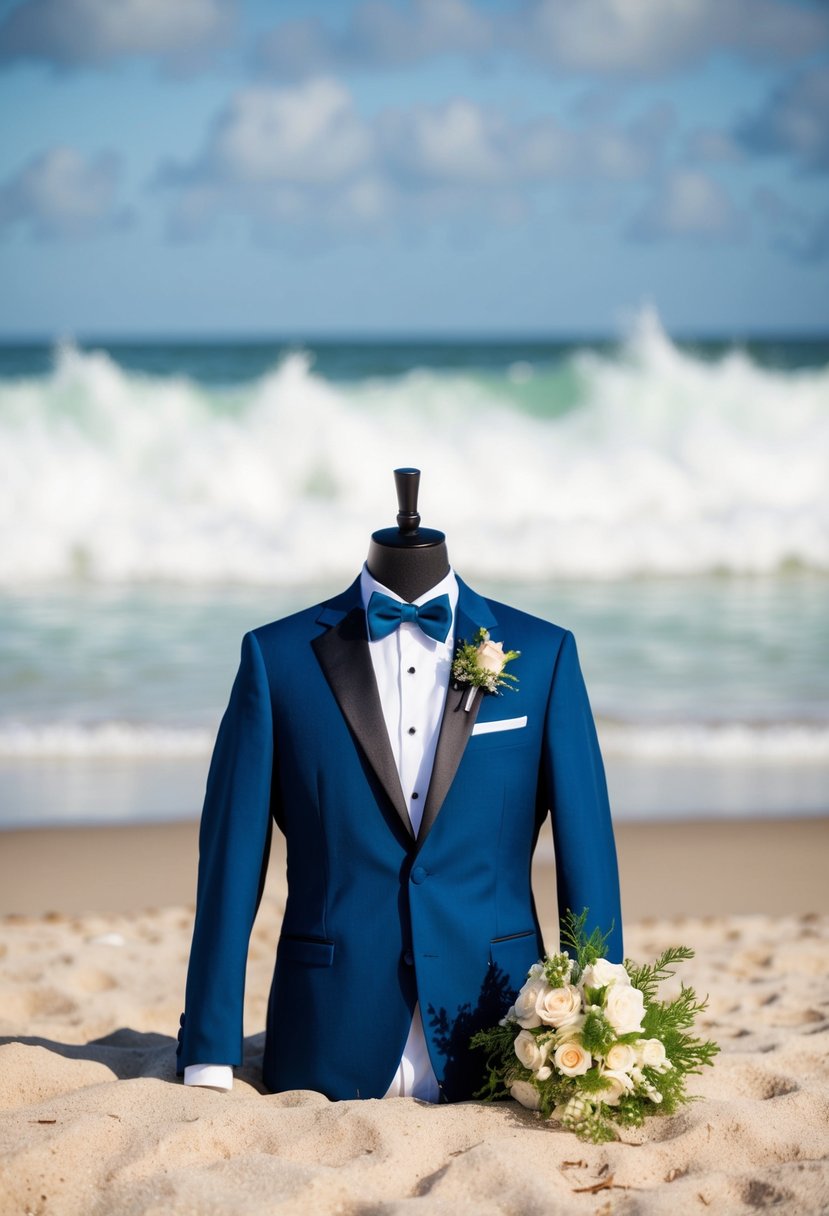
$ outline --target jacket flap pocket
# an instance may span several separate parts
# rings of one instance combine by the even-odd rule
[[[530,967],[542,957],[539,950],[535,928],[490,940],[490,958],[492,963],[508,979],[510,988],[515,992],[522,987],[527,978]]]
[[[314,966],[328,966],[332,964],[334,952],[334,942],[330,940],[303,936],[281,934],[276,952],[280,958]]]

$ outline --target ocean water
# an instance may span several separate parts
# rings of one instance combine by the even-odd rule
[[[78,343],[0,347],[0,826],[198,816],[209,755],[245,630],[341,590],[359,572],[372,530],[395,522],[394,467],[421,467],[423,524],[445,530],[453,566],[475,588],[557,621],[574,631],[600,734],[615,815],[621,818],[826,813],[829,788],[829,341],[676,342],[647,308],[617,342],[474,341]]]

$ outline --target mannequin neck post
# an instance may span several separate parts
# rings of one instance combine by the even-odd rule
[[[389,544],[377,539],[377,534],[372,535],[367,560],[367,566],[370,574],[406,602],[411,602],[431,589],[445,577],[450,568],[446,543],[442,538],[435,542],[423,540],[423,529],[419,535],[415,533],[408,544],[403,543]]]

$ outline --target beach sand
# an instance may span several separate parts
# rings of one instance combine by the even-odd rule
[[[0,842],[0,1213],[67,1216],[298,1213],[548,1216],[557,1213],[739,1213],[765,1208],[800,1214],[829,1212],[829,893],[825,879],[829,820],[617,825],[627,957],[648,962],[666,945],[685,944],[697,952],[660,991],[665,998],[689,983],[709,1005],[697,1020],[697,1033],[722,1045],[713,1067],[690,1079],[689,1091],[701,1098],[671,1117],[655,1117],[610,1145],[591,1146],[511,1101],[434,1106],[409,1098],[336,1103],[311,1090],[265,1095],[258,1077],[266,1003],[285,895],[283,853],[275,847],[266,892],[251,940],[245,1002],[246,1058],[231,1093],[184,1087],[176,1077],[174,1052],[192,928],[197,824],[7,832]],[[556,948],[554,868],[539,861],[533,880],[546,946]]]

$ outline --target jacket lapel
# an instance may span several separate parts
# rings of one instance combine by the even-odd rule
[[[421,847],[433,825],[452,784],[477,717],[485,693],[479,689],[468,712],[464,707],[470,691],[468,685],[457,685],[450,676],[431,777],[417,838],[417,848]],[[483,598],[469,588],[456,574],[459,590],[455,624],[455,645],[461,640],[471,642],[479,627],[490,629],[497,624],[489,605]]]
[[[414,842],[414,835],[388,735],[370,654],[358,577],[346,592],[325,604],[317,619],[330,627],[311,643],[328,682],[346,720],[401,821],[410,842]]]

